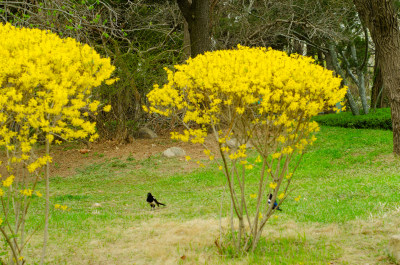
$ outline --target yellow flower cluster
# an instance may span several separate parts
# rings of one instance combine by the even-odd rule
[[[29,197],[32,196],[33,192],[33,190],[29,189],[23,189],[25,190],[20,190],[20,192],[21,194]]]
[[[47,162],[51,163],[52,162],[52,158],[49,156],[42,156],[44,157],[39,157],[37,160],[30,164],[29,164],[27,168],[30,173],[34,172],[37,169],[45,165],[46,165]]]
[[[63,211],[66,211],[71,209],[69,207],[65,205],[55,204],[54,207],[55,209],[59,209]]]
[[[284,52],[263,48],[251,48],[238,45],[237,49],[209,52],[190,59],[184,64],[174,66],[174,71],[166,69],[168,76],[168,82],[161,87],[155,84],[154,89],[148,94],[149,107],[143,107],[147,111],[167,116],[182,112],[181,121],[187,125],[195,123],[205,127],[186,130],[183,135],[174,132],[173,138],[188,141],[193,137],[198,142],[207,135],[206,125],[232,124],[234,129],[246,120],[248,128],[242,132],[242,136],[234,135],[238,139],[248,139],[267,130],[274,133],[261,136],[270,139],[274,144],[268,153],[263,153],[263,158],[271,154],[274,160],[289,156],[296,151],[301,152],[315,141],[313,134],[319,129],[318,124],[309,120],[323,110],[331,109],[344,98],[346,91],[345,87],[340,88],[341,78],[334,77],[333,72],[315,64],[313,58],[296,55],[288,55]],[[231,153],[231,159],[237,159],[241,157],[241,153]],[[219,143],[225,143],[225,138],[221,135]],[[228,153],[229,149],[222,144],[223,151]],[[217,131],[223,128],[216,126]]]
[[[183,134],[179,134],[178,132],[171,132],[171,139],[173,139],[180,140],[184,142],[199,143],[201,144],[204,143],[205,138],[207,135],[207,134],[206,130],[202,129],[192,129],[188,130],[184,130]]]
[[[37,29],[17,28],[9,24],[0,24],[0,35],[2,40],[0,44],[0,110],[0,146],[4,146],[13,153],[12,163],[30,160],[32,146],[37,142],[39,133],[47,134],[46,138],[51,144],[55,139],[54,134],[66,140],[81,138],[88,138],[92,142],[97,136],[94,122],[84,120],[89,112],[96,112],[101,102],[91,100],[92,89],[106,82],[110,84],[117,80],[110,77],[115,67],[111,65],[109,58],[102,58],[94,49],[71,38],[63,39],[51,32]],[[49,157],[43,157],[28,165],[28,170],[32,172],[50,161]],[[104,106],[103,111],[109,111],[111,106]],[[14,126],[10,127],[11,121]]]
[[[9,187],[11,186],[13,182],[15,177],[14,175],[11,175],[8,177],[3,181],[2,182],[3,186],[5,187]]]

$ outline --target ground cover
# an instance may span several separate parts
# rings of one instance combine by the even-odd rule
[[[177,158],[169,159],[163,157],[160,152],[168,147],[179,143],[164,138],[154,141],[147,140],[139,147],[110,146],[104,149],[94,146],[92,152],[82,155],[75,151],[77,146],[57,150],[55,162],[59,166],[53,171],[59,175],[51,179],[51,198],[53,203],[67,205],[72,210],[64,212],[53,208],[50,223],[49,264],[395,264],[386,250],[389,235],[400,233],[400,162],[392,154],[392,137],[390,131],[376,130],[362,130],[328,127],[323,127],[317,135],[318,140],[308,151],[295,175],[293,187],[297,187],[282,207],[283,211],[274,215],[264,233],[264,239],[255,253],[248,256],[231,259],[229,247],[222,243],[219,232],[219,226],[227,228],[227,216],[229,212],[228,193],[222,173],[210,163],[204,168],[198,168],[195,162]],[[151,192],[162,202],[166,203],[167,207],[151,211],[145,200],[147,192]],[[34,235],[28,247],[28,257],[39,257],[41,238]],[[42,210],[41,200],[36,198],[29,218],[34,223],[41,223],[34,213]],[[192,147],[186,151],[196,159],[202,159],[200,147]],[[250,174],[247,195],[253,193],[255,185]],[[33,264],[39,259],[33,259],[28,264]],[[301,199],[297,202],[295,198],[300,195]],[[216,239],[220,248],[215,245]]]

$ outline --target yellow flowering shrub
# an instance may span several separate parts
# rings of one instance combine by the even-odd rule
[[[172,138],[188,142],[204,144],[204,140],[210,131],[219,146],[219,153],[230,191],[233,209],[239,220],[239,227],[235,243],[238,251],[254,250],[266,222],[275,210],[271,204],[263,204],[263,198],[272,194],[272,201],[279,197],[281,203],[285,200],[292,175],[306,147],[316,140],[314,133],[319,130],[318,123],[311,121],[312,117],[325,110],[335,110],[334,106],[344,98],[347,89],[340,87],[341,79],[334,76],[332,72],[314,63],[314,59],[295,54],[289,56],[284,52],[263,48],[251,48],[238,45],[238,49],[209,52],[190,59],[182,65],[175,65],[173,71],[165,69],[168,75],[168,82],[162,86],[154,85],[154,89],[148,94],[149,106],[143,108],[149,112],[166,116],[175,115],[187,129],[182,133],[172,132]],[[254,172],[257,163],[262,164],[260,170],[260,184],[256,193],[257,203],[253,213],[247,207],[244,191],[246,171]],[[248,157],[248,143],[258,155],[254,162]],[[227,147],[230,140],[236,140],[237,148]],[[289,171],[289,162],[295,157],[292,167],[293,171]],[[245,229],[246,218],[249,228]],[[210,148],[205,147],[208,156]]]
[[[91,95],[93,89],[105,82],[109,85],[117,80],[110,77],[115,68],[110,62],[110,58],[102,58],[94,49],[71,38],[61,38],[52,32],[37,29],[17,28],[9,24],[0,24],[0,91],[0,145],[6,148],[7,160],[3,164],[7,171],[7,176],[0,176],[4,190],[1,197],[5,226],[0,226],[1,231],[11,249],[15,262],[19,264],[17,257],[21,256],[25,245],[24,238],[11,242],[7,235],[18,236],[24,235],[23,231],[26,213],[31,200],[42,196],[41,191],[35,191],[36,183],[39,178],[39,170],[45,166],[48,168],[52,160],[49,150],[50,144],[81,138],[86,138],[92,141],[98,137],[95,122],[87,120],[88,114],[97,111],[101,106],[100,101],[93,101]],[[46,150],[44,154],[39,155],[35,153],[35,147],[40,139],[44,139],[46,143]],[[49,193],[46,189],[46,218],[48,211],[48,201]],[[102,106],[103,111],[110,111],[110,106]],[[9,209],[14,209],[15,216],[11,218]],[[46,180],[48,185],[48,170],[47,168]]]

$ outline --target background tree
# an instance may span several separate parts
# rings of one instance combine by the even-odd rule
[[[354,0],[354,3],[359,13],[361,19],[368,28],[375,45],[383,80],[383,85],[388,89],[391,108],[392,123],[393,131],[393,150],[395,154],[400,155],[400,79],[399,75],[400,71],[400,34],[398,22],[398,9],[395,5],[395,1],[379,0]]]
[[[188,31],[190,39],[190,52],[192,57],[210,50],[211,49],[210,28],[210,13],[209,15],[210,7],[210,0],[177,0],[178,5],[188,26]]]

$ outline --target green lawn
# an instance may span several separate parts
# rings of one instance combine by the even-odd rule
[[[159,155],[140,161],[130,157],[110,160],[84,168],[77,168],[76,175],[68,177],[55,177],[51,179],[51,202],[69,206],[72,210],[65,212],[53,209],[50,224],[49,264],[295,264],[395,264],[386,251],[388,236],[400,228],[400,162],[392,154],[392,136],[390,131],[374,130],[362,130],[328,127],[322,127],[317,136],[318,140],[307,152],[294,176],[292,184],[296,189],[282,206],[283,211],[273,216],[265,230],[265,236],[256,252],[245,257],[235,259],[229,258],[229,249],[220,257],[213,241],[219,237],[218,227],[222,201],[222,217],[226,217],[229,212],[228,195],[223,175],[213,165],[187,173],[180,173],[180,164],[186,162],[165,158]],[[33,264],[39,260],[41,237],[40,230],[28,246],[28,263]],[[162,202],[168,206],[152,212],[145,201],[147,192],[151,192]],[[29,220],[33,225],[42,222],[35,214],[41,211],[40,201],[36,198]],[[246,191],[253,193],[256,188],[256,178],[250,174]],[[293,199],[301,194],[299,203]],[[94,207],[94,203],[100,203],[101,207]],[[38,189],[43,190],[43,182]],[[227,221],[223,218],[223,228]]]

